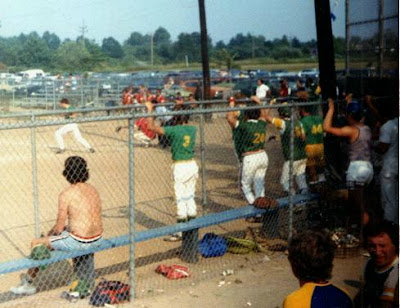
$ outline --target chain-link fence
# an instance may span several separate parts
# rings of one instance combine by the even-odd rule
[[[0,133],[2,176],[0,182],[3,204],[1,214],[1,263],[18,260],[31,254],[30,241],[44,235],[56,224],[60,195],[69,185],[63,174],[65,160],[71,156],[80,156],[86,160],[89,173],[88,183],[97,190],[101,198],[102,212],[103,238],[108,239],[177,224],[177,178],[173,176],[171,153],[175,146],[171,141],[147,134],[146,128],[140,125],[140,118],[149,118],[143,105],[132,107],[87,108],[74,110],[79,116],[73,119],[65,119],[66,111],[36,112],[1,116]],[[249,100],[240,101],[234,109],[230,108],[225,100],[201,103],[184,110],[156,114],[155,125],[162,125],[163,131],[168,137],[168,121],[173,117],[189,115],[189,126],[195,127],[194,158],[199,168],[194,197],[198,217],[243,207],[264,194],[272,199],[283,198],[314,192],[325,193],[331,177],[324,170],[323,145],[318,137],[323,137],[321,116],[318,103],[289,103],[264,106],[269,114],[262,113],[267,122],[256,129],[250,127],[233,136],[241,121],[256,122],[258,107],[249,106]],[[187,265],[191,272],[190,279],[170,280],[154,272],[159,264],[185,264],[180,258],[181,242],[166,241],[164,236],[95,252],[95,279],[117,280],[132,285],[132,294],[137,297],[162,293],[169,289],[193,283],[219,274],[225,269],[234,269],[260,261],[260,255],[254,252],[249,254],[226,254],[219,258],[201,258],[200,262]],[[307,206],[291,205],[266,217],[267,232],[263,234],[260,220],[251,221],[241,219],[200,229],[199,238],[208,233],[262,241],[279,252],[286,249],[288,235],[321,222],[326,227],[338,228],[343,220],[341,215],[343,200],[337,195],[333,202],[312,203]],[[21,271],[1,275],[2,287],[0,303],[8,307],[27,304],[42,307],[58,300],[60,295],[79,274],[74,272],[79,266],[67,260],[51,264],[39,271],[33,283],[37,294],[31,297],[21,297],[10,292],[10,288],[19,284]],[[77,142],[73,133],[62,135],[66,151],[60,151],[55,132],[75,122],[86,142]],[[318,153],[311,162],[306,150],[307,134],[315,134],[312,149]],[[261,173],[248,171],[262,160]],[[81,203],[85,205],[84,197],[68,201],[72,204]],[[231,114],[237,123],[231,126],[226,115]],[[214,108],[203,108],[206,103]],[[249,143],[258,143],[254,149]],[[185,165],[190,157],[182,159]],[[304,119],[312,116],[312,121]]]
[[[346,21],[347,57],[346,68],[349,74],[364,77],[389,76],[397,78],[396,72],[398,67],[398,1],[392,0],[346,0]]]

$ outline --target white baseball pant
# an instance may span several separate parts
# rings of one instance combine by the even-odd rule
[[[174,185],[175,195],[177,207],[177,220],[183,220],[189,217],[195,217],[197,214],[197,210],[195,200],[195,193],[196,181],[198,177],[198,173],[199,169],[196,162],[193,160],[188,161],[178,161],[172,165],[173,171]]]
[[[71,123],[63,126],[58,129],[55,133],[55,137],[57,142],[60,149],[64,151],[65,147],[63,139],[63,135],[64,135],[70,132],[73,132],[75,139],[80,143],[88,150],[91,148],[90,144],[83,138],[81,134],[77,124],[75,123]]]
[[[243,156],[241,175],[240,184],[241,182],[241,189],[246,199],[249,204],[253,204],[256,198],[265,196],[265,176],[268,166],[268,157],[266,152],[263,151],[252,154]],[[253,194],[252,187],[254,185],[254,192]]]

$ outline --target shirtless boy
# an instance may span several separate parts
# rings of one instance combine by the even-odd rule
[[[58,212],[56,222],[52,229],[48,232],[48,236],[32,240],[31,245],[32,249],[41,245],[53,250],[68,251],[85,250],[101,244],[102,238],[101,200],[98,192],[92,185],[85,183],[89,178],[89,173],[86,162],[82,157],[76,156],[72,156],[66,159],[63,174],[66,179],[71,185],[60,193],[58,201]],[[32,284],[40,268],[31,268],[22,278],[19,286],[9,289],[12,293],[20,295],[31,295],[36,293],[36,287]]]

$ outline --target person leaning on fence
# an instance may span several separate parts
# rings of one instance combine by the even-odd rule
[[[320,183],[325,181],[324,169],[325,165],[324,160],[324,143],[323,118],[319,115],[312,115],[313,106],[300,106],[299,110],[301,118],[300,122],[306,138],[305,141],[306,142],[305,149],[307,157],[307,166],[306,170],[307,172],[310,185]]]
[[[377,153],[382,155],[382,168],[379,175],[380,181],[381,203],[385,219],[399,224],[399,166],[398,162],[399,158],[399,118],[397,108],[388,104],[390,106],[385,108],[381,111],[381,123],[382,125],[379,130],[379,143],[373,148]],[[366,104],[372,107],[371,97],[366,96]]]
[[[153,131],[159,135],[167,137],[171,145],[171,149],[173,164],[173,171],[174,187],[177,210],[177,222],[181,223],[195,218],[197,214],[197,209],[195,201],[195,191],[196,181],[198,177],[198,166],[194,158],[196,135],[196,126],[188,125],[187,115],[175,115],[172,120],[171,126],[166,126],[162,127],[155,124],[153,117],[147,118],[149,130]],[[182,233],[172,234],[167,240],[172,241],[177,241],[182,239]],[[148,113],[152,113],[154,109],[154,105],[150,102],[145,102]],[[174,111],[183,110],[183,105],[176,105]]]
[[[364,269],[364,284],[356,296],[354,300],[355,307],[379,307],[383,308],[390,307],[399,307],[399,298],[398,294],[399,280],[399,264],[398,260],[399,244],[399,226],[392,222],[385,220],[381,220],[366,225],[363,231],[364,237],[364,244],[370,255],[370,259],[367,262]]]
[[[243,119],[239,118],[237,113],[231,111],[227,115],[227,121],[233,131],[233,136],[236,152],[240,161],[241,172],[240,183],[241,189],[248,203],[253,205],[257,197],[265,197],[265,176],[268,166],[268,156],[265,150],[266,126],[267,128],[266,117],[270,111],[267,109],[252,109],[250,110],[245,110],[243,114]],[[251,99],[255,104],[251,106],[261,105],[261,101],[257,96],[252,96]],[[229,106],[234,107],[235,102],[232,100]],[[254,193],[252,188],[254,186]]]
[[[82,157],[76,156],[71,156],[66,159],[63,175],[70,184],[70,185],[60,193],[58,200],[58,212],[56,222],[48,233],[48,236],[35,239],[31,241],[32,254],[47,248],[51,250],[67,251],[86,250],[101,245],[103,228],[102,226],[101,209],[102,209],[100,196],[97,189],[85,182],[89,179],[89,172],[86,161]],[[20,285],[9,290],[14,294],[23,295],[31,295],[37,292],[33,282],[40,268],[30,268],[27,273],[22,276]]]
[[[290,242],[288,249],[289,254],[288,257],[293,274],[299,280],[300,288],[286,297],[283,303],[283,308],[301,308],[320,307],[329,308],[338,307],[342,308],[353,307],[351,298],[346,291],[332,284],[329,280],[331,276],[333,265],[335,247],[328,232],[321,230],[308,230],[295,235]]]
[[[341,127],[333,127],[332,124],[333,115],[335,110],[335,104],[333,100],[328,99],[329,108],[324,120],[323,126],[324,131],[336,136],[349,139],[349,151],[348,156],[350,161],[347,171],[346,179],[349,192],[349,211],[348,226],[356,232],[360,231],[360,227],[368,220],[368,215],[365,209],[365,194],[364,189],[371,181],[373,177],[373,167],[371,161],[371,145],[372,141],[370,128],[362,123],[363,111],[359,102],[355,101],[348,102],[346,110],[348,125]]]
[[[84,137],[82,136],[77,123],[70,123],[65,125],[58,129],[55,133],[55,137],[59,147],[56,153],[59,154],[65,152],[65,147],[64,143],[63,136],[64,135],[70,132],[73,132],[75,139],[84,146],[87,151],[93,154],[95,151],[90,145]],[[69,102],[67,98],[63,98],[60,102],[60,108],[71,111],[73,109]],[[65,115],[65,119],[69,119],[74,117],[77,115],[74,113],[69,113]]]
[[[283,155],[285,160],[282,171],[280,182],[285,192],[289,193],[290,156],[291,156],[290,149],[291,130],[292,126],[290,116],[290,110],[287,106],[278,108],[279,118],[273,117],[268,114],[266,120],[271,123],[277,128],[281,135],[281,140]],[[308,187],[305,174],[306,170],[307,157],[305,150],[305,134],[299,121],[295,119],[294,124],[294,135],[293,168],[293,174],[295,178],[297,186],[301,194],[308,194]],[[272,99],[271,103],[273,103]]]

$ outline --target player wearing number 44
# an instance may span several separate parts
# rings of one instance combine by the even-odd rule
[[[188,123],[188,115],[174,115],[171,126],[167,126],[161,127],[155,124],[153,117],[147,118],[148,130],[153,131],[159,135],[165,135],[170,143],[173,163],[173,171],[174,187],[177,209],[177,219],[178,223],[187,221],[196,217],[197,211],[195,201],[195,191],[196,181],[198,177],[198,165],[194,159],[194,155],[196,134],[196,127],[191,125],[184,125]],[[151,102],[145,102],[149,114],[153,112],[154,106]],[[169,241],[176,241],[181,239],[181,233],[170,236]],[[183,110],[177,104],[174,111]]]
[[[253,205],[256,198],[265,196],[265,176],[268,166],[268,157],[265,151],[266,121],[266,117],[270,109],[253,109],[245,111],[242,119],[235,111],[228,112],[227,116],[227,120],[233,131],[234,137],[235,149],[240,162],[240,183],[241,189],[248,203]],[[251,99],[256,105],[261,105],[260,99],[253,95]],[[230,108],[235,106],[235,99],[229,101]]]
[[[290,110],[287,106],[278,108],[279,118],[272,117],[267,114],[266,120],[271,123],[277,128],[281,135],[281,140],[283,155],[285,160],[282,171],[280,182],[285,192],[290,193],[290,184],[289,186],[290,178],[290,161],[291,157],[290,146],[291,131],[292,123],[290,119]],[[297,187],[301,194],[308,194],[308,187],[305,174],[306,170],[307,156],[305,150],[305,143],[306,137],[299,120],[294,120],[294,137],[293,160],[293,174],[295,177]],[[296,191],[293,186],[292,191]],[[272,99],[271,104],[274,103]]]

